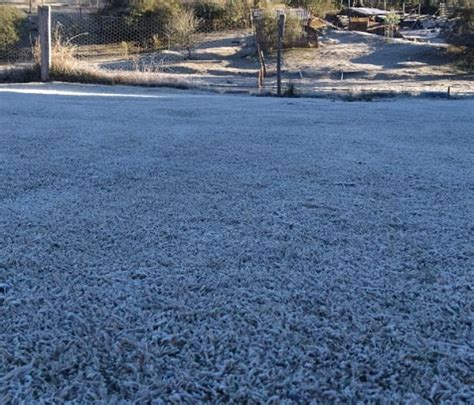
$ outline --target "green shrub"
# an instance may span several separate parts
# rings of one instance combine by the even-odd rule
[[[291,46],[299,42],[305,35],[303,25],[301,20],[298,16],[287,15],[285,25],[284,36],[283,41],[285,45]]]
[[[228,28],[235,28],[246,27],[250,25],[250,20],[251,6],[250,1],[246,0],[226,0],[224,4],[225,15],[224,18],[225,26]]]
[[[26,17],[25,13],[18,9],[10,6],[6,6],[0,5],[0,53],[5,51],[16,43],[21,39],[21,29]]]
[[[174,15],[172,19],[171,19],[167,28],[167,32],[174,44],[184,48],[188,51],[188,58],[191,58],[192,54],[192,49],[195,44],[195,33],[200,23],[199,19],[194,14],[192,10],[184,10],[180,13]]]
[[[181,1],[177,0],[141,0],[136,2],[133,8],[134,11],[140,13],[151,13],[158,17],[162,22],[167,22],[176,14],[182,11]]]
[[[458,47],[459,58],[460,65],[469,71],[474,72],[474,1],[468,2],[462,3],[456,11],[456,15],[458,18],[452,31],[448,36],[448,42]]]
[[[225,10],[222,3],[218,2],[214,0],[200,0],[194,4],[194,12],[197,18],[208,21],[213,20],[222,20],[225,15]]]
[[[141,14],[148,12],[150,12],[164,16],[168,16],[182,9],[181,2],[178,0],[105,0],[105,4],[104,11],[108,13],[117,14],[130,14],[134,12]]]
[[[126,16],[123,20],[124,24],[116,29],[114,34],[117,40],[137,43],[141,47],[148,48],[155,47],[158,38],[165,39],[166,28],[175,17],[184,11],[178,0],[143,0],[132,4],[134,5],[129,9]]]
[[[474,48],[474,2],[466,7],[459,8],[456,13],[458,18],[456,25],[454,28],[450,38],[450,42],[457,45],[467,46],[473,48]]]
[[[253,2],[249,0],[199,0],[194,6],[195,15],[204,22],[205,26],[211,29],[226,28],[235,28],[248,27],[250,24],[250,15]]]
[[[262,47],[267,50],[272,50],[276,49],[278,29],[277,16],[275,12],[270,10],[263,11],[261,22],[260,20],[258,30]],[[292,15],[287,15],[286,18],[283,43],[286,47],[290,47],[300,42],[300,41],[304,36],[304,31],[302,23],[299,17]]]
[[[334,11],[335,7],[333,0],[287,0],[286,2],[288,6],[293,7],[300,7],[304,8],[312,13],[316,16],[325,17],[328,12]]]
[[[120,24],[110,24],[109,28],[106,26],[102,29],[109,35],[114,36],[116,40],[125,41],[134,41],[146,46],[146,41],[151,41],[153,36],[156,36],[158,31],[163,34],[164,29],[175,16],[181,12],[183,8],[179,0],[108,0],[104,9],[104,14],[112,14],[124,16]]]

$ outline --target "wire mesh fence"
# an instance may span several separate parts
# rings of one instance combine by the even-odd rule
[[[161,77],[165,75],[183,82],[212,86],[239,87],[255,87],[259,64],[255,52],[255,36],[252,28],[224,28],[214,24],[205,23],[187,15],[179,16],[165,24],[153,16],[137,17],[110,16],[94,14],[86,15],[52,13],[53,48],[75,59],[81,66],[98,71],[105,72],[109,75],[123,73],[130,75],[144,73]]]
[[[277,85],[277,23],[280,10],[265,12],[258,10],[253,12],[251,26],[229,26],[210,20],[202,20],[185,13],[165,22],[153,16],[115,16],[94,12],[68,12],[53,9],[51,23],[53,50],[53,63],[66,74],[68,69],[74,71],[76,79],[82,73],[96,77],[106,77],[109,82],[140,84],[178,83],[187,86],[232,91],[275,93]],[[420,91],[428,84],[432,89],[452,88],[466,86],[466,80],[458,80],[459,84],[449,78],[450,82],[438,80],[431,71],[416,82],[406,80],[416,66],[411,62],[404,67],[403,60],[413,60],[425,63],[419,56],[418,50],[423,50],[426,60],[436,57],[434,47],[411,47],[405,44],[387,45],[384,37],[343,29],[299,10],[286,10],[286,19],[283,39],[282,78],[284,88],[290,95],[295,88],[300,94],[361,91],[367,89],[386,91],[391,89]],[[0,69],[31,66],[35,63],[36,41],[38,35],[37,16],[29,13],[21,22],[21,35],[7,47],[0,47]],[[68,78],[65,74],[53,76],[57,79]]]
[[[184,84],[203,87],[213,87],[226,90],[249,91],[262,90],[271,91],[275,86],[276,57],[275,53],[277,12],[266,15],[255,12],[252,16],[252,24],[230,26],[219,20],[200,19],[185,12],[164,23],[157,15],[141,15],[115,16],[94,12],[67,12],[52,8],[51,20],[53,64],[77,71],[105,75],[113,80],[114,76],[125,75],[129,78],[135,76],[133,83],[144,79],[143,74],[147,74],[146,83],[168,78]],[[38,19],[35,13],[28,15],[22,24],[21,37],[0,54],[0,66],[18,67],[24,64],[31,65],[35,64],[35,54],[38,50]],[[309,14],[296,11],[288,18],[287,36],[284,41],[285,47],[302,46],[306,35],[303,26]],[[264,63],[266,80],[259,80],[259,73]],[[259,49],[266,53],[262,59]]]
[[[8,10],[8,15],[4,15],[2,18],[18,29],[14,30],[9,26],[4,25],[1,30],[0,41],[0,68],[5,67],[32,65],[34,62],[33,44],[35,43],[37,35],[37,19],[35,14],[27,15],[20,11],[12,8],[11,10]]]

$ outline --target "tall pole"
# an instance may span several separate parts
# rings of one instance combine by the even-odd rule
[[[282,13],[279,16],[278,22],[277,53],[277,92],[278,96],[282,96],[282,83],[281,72],[282,60],[281,62],[282,56],[282,42],[284,34],[284,30],[286,18],[286,15]]]
[[[40,45],[41,53],[40,57],[40,61],[41,81],[49,81],[49,73],[51,65],[51,9],[49,5],[38,7],[38,26]]]

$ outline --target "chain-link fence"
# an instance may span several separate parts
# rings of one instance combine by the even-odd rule
[[[76,78],[83,74],[100,78],[105,77],[108,81],[153,84],[167,81],[191,86],[248,89],[256,87],[259,64],[255,51],[255,37],[252,27],[235,27],[223,26],[217,22],[200,20],[185,10],[164,23],[158,16],[145,15],[112,16],[94,12],[80,12],[76,10],[69,12],[59,9],[52,8],[51,17],[53,71],[62,73],[51,77],[61,79],[73,73]],[[5,39],[5,44],[0,37],[0,76],[11,71],[33,66],[38,59],[38,17],[36,13],[27,13],[23,10],[7,7],[17,21],[11,24],[12,35]],[[7,21],[13,20],[8,14]]]
[[[110,78],[126,76],[129,80],[138,82],[142,79],[151,84],[168,79],[186,85],[232,89],[248,89],[256,87],[259,64],[255,49],[255,36],[252,28],[224,28],[197,19],[188,13],[176,16],[165,24],[153,16],[109,16],[97,14],[80,15],[76,14],[52,13],[53,57],[74,59],[78,67],[95,74],[103,74]]]
[[[29,68],[34,65],[34,45],[37,35],[37,17],[33,14],[27,14],[21,10],[13,7],[0,6],[0,77],[14,70]]]
[[[277,84],[277,21],[281,10],[266,11],[254,10],[251,25],[241,26],[222,25],[215,21],[202,20],[185,11],[166,22],[152,15],[111,16],[95,12],[68,12],[53,9],[51,23],[54,79],[137,84],[170,84],[228,91],[276,93]],[[338,26],[337,19],[330,21],[314,18],[303,10],[286,10],[286,19],[282,45],[282,81],[285,94],[313,94],[337,92],[386,91],[404,92],[443,91],[473,92],[473,80],[459,75],[448,75],[443,65],[446,54],[439,47],[429,43],[413,46],[402,40],[388,42],[384,35],[378,35]],[[35,14],[28,14],[21,20],[21,34],[9,45],[0,49],[0,70],[34,65],[37,31],[37,18]],[[373,24],[384,27],[377,17],[373,17]]]
[[[275,49],[277,12],[265,15],[256,11],[252,16],[252,23],[247,26],[230,26],[216,21],[199,19],[185,11],[165,23],[156,15],[111,16],[95,12],[67,12],[53,8],[51,14],[52,49],[53,69],[56,73],[53,77],[60,80],[73,77],[80,79],[81,75],[105,79],[110,82],[151,84],[170,83],[229,91],[274,91],[276,84],[276,58]],[[32,66],[38,58],[38,17],[35,13],[24,15],[21,25],[21,36],[0,53],[0,65],[5,69]],[[286,48],[307,45],[304,23],[308,17],[307,12],[295,12],[287,18],[287,28],[284,43]],[[265,71],[265,80],[259,76],[263,64]]]

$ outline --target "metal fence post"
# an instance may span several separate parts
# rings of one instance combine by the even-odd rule
[[[40,45],[41,53],[40,57],[40,61],[41,81],[49,81],[49,76],[51,64],[51,11],[50,6],[38,6],[38,26]]]
[[[284,34],[284,30],[286,18],[286,14],[280,14],[279,17],[278,22],[277,55],[277,92],[278,96],[282,96],[282,80],[281,76],[282,54],[282,42]]]

